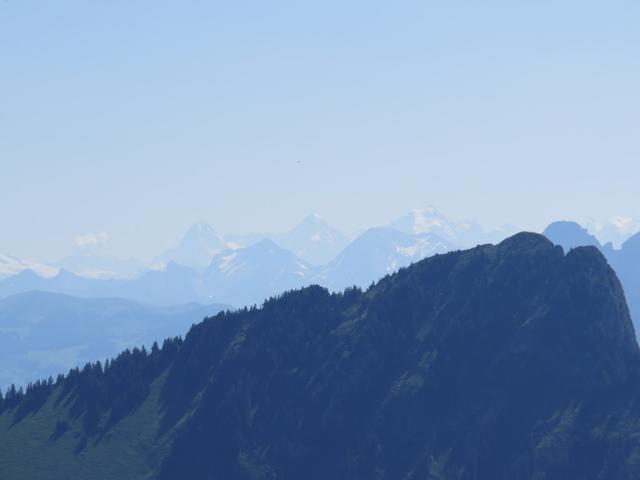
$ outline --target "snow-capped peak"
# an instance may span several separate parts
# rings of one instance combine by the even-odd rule
[[[327,263],[335,257],[348,243],[348,239],[342,232],[331,226],[321,217],[317,214],[309,214],[300,223],[287,233],[273,236],[273,240],[282,247],[291,251],[304,260],[312,264],[318,265]]]
[[[36,261],[19,259],[10,255],[0,254],[0,279],[9,277],[17,274],[24,270],[30,270],[42,277],[47,278],[51,278],[58,274],[59,269]]]
[[[411,210],[410,212],[388,225],[388,227],[410,235],[417,235],[425,233],[432,233],[437,235],[441,238],[460,247],[471,247],[481,243],[487,243],[488,240],[494,241],[502,239],[506,236],[497,231],[491,232],[485,231],[475,220],[469,219],[461,219],[451,220],[438,211],[435,207],[431,206],[424,208]]]
[[[187,266],[197,268],[204,268],[208,266],[214,256],[232,247],[226,241],[224,237],[208,224],[200,222],[190,227],[175,248],[169,250],[156,259],[156,263],[167,263],[171,261]]]

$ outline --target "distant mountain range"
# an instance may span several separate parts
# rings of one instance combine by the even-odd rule
[[[103,250],[89,247],[78,248],[69,257],[53,262],[39,262],[19,259],[8,255],[0,255],[0,279],[14,275],[29,268],[43,277],[52,277],[60,270],[65,270],[78,276],[96,279],[131,279],[142,275],[145,271],[163,269],[171,262],[198,270],[204,270],[209,266],[214,257],[224,252],[248,247],[264,239],[269,239],[282,248],[290,251],[303,261],[314,266],[325,266],[336,258],[352,240],[317,215],[313,214],[306,217],[288,232],[275,234],[221,234],[208,224],[201,222],[191,226],[176,245],[149,261],[108,256]],[[450,221],[433,207],[416,209],[387,227],[410,235],[426,233],[432,233],[451,244],[460,247],[498,241],[506,236],[512,230],[485,232],[475,221]]]
[[[407,234],[390,228],[371,228],[358,237],[345,248],[334,260],[324,267],[320,268],[311,278],[311,282],[327,287],[332,291],[339,291],[347,287],[356,286],[363,288],[382,277],[398,270],[424,258],[440,253],[444,253],[456,249],[455,245],[432,233]]]
[[[346,247],[335,260],[324,266],[313,266],[267,238],[244,248],[227,249],[213,256],[207,268],[193,268],[171,262],[162,270],[149,270],[136,279],[88,279],[63,270],[52,278],[43,278],[27,270],[0,282],[0,298],[34,290],[53,292],[88,298],[116,297],[159,305],[170,305],[190,302],[231,304],[238,307],[261,303],[267,298],[287,290],[315,283],[337,290],[350,286],[364,287],[384,276],[427,256],[452,250],[455,246],[433,234],[409,235],[387,228],[375,228],[364,233]]]
[[[54,267],[60,270],[66,270],[84,278],[107,279],[128,279],[137,277],[147,270],[148,266],[145,262],[132,258],[123,259],[102,254],[80,251],[58,262],[53,263]]]
[[[58,268],[38,262],[27,260],[22,260],[12,256],[0,254],[0,280],[6,278],[16,275],[25,270],[29,270],[45,278],[55,276],[58,272]]]
[[[510,234],[515,233],[515,229],[493,230],[487,231],[475,221],[470,219],[464,220],[451,220],[444,216],[434,207],[429,207],[422,209],[414,209],[408,214],[391,223],[387,227],[409,234],[416,234],[431,233],[452,244],[465,248],[487,243],[495,243],[505,238]]]
[[[143,480],[210,479],[241,480],[460,479],[630,480],[640,478],[640,355],[620,284],[603,255],[595,247],[578,247],[566,252],[539,234],[521,233],[500,243],[434,256],[384,278],[365,292],[353,288],[337,295],[317,286],[283,294],[260,307],[219,314],[194,326],[183,341],[171,340],[149,351],[126,351],[107,364],[89,364],[52,383],[36,383],[23,394],[9,390],[0,404],[0,475],[3,480],[79,478]]]
[[[43,278],[28,270],[23,271],[16,275],[0,282],[0,298],[31,291],[44,291],[86,298],[121,298],[159,305],[171,305],[196,301],[200,298],[197,294],[195,288],[198,276],[195,270],[172,263],[164,271],[148,271],[138,278],[132,280],[110,279],[96,279],[81,277],[65,270],[60,271],[57,275],[51,278]]]
[[[194,324],[226,307],[219,305],[206,306],[194,303],[178,306],[158,307],[116,298],[94,299],[84,299],[46,292],[27,292],[0,300],[0,386],[4,391],[12,383],[21,385],[38,378],[43,379],[91,361],[113,357],[126,348],[140,347],[146,345],[148,349],[155,340],[184,334]]]
[[[585,223],[586,228],[595,235],[602,244],[612,243],[614,248],[618,248],[628,239],[632,236],[640,232],[640,217],[635,217],[615,216],[603,221],[596,221],[592,220]]]
[[[223,235],[215,231],[210,225],[199,223],[190,228],[176,247],[167,251],[154,260],[154,264],[164,264],[172,262],[198,269],[204,269],[208,267],[215,256],[223,252],[247,247],[264,239],[271,240],[282,248],[289,250],[302,260],[312,265],[322,265],[333,259],[349,242],[348,238],[317,215],[308,215],[299,224],[287,233],[277,234]]]
[[[139,277],[149,270],[162,270],[171,262],[201,271],[209,267],[214,257],[229,251],[248,247],[264,239],[269,239],[282,248],[290,251],[302,261],[314,267],[324,267],[333,262],[354,239],[351,239],[317,215],[313,214],[306,217],[288,232],[275,234],[221,234],[208,224],[202,222],[192,225],[175,246],[149,261],[132,258],[119,258],[110,256],[103,252],[80,248],[67,258],[53,262],[48,262],[20,259],[13,256],[0,254],[0,280],[17,274],[28,269],[44,277],[53,277],[62,269],[81,277],[96,279],[130,280]],[[433,207],[413,210],[384,227],[410,235],[433,234],[452,248],[466,248],[481,244],[496,243],[517,231],[516,227],[505,227],[497,229],[486,229],[472,219],[451,220]],[[602,222],[590,221],[584,225],[600,244],[612,243],[613,248],[618,248],[629,238],[640,231],[640,218],[616,216]]]
[[[206,224],[198,223],[191,227],[176,246],[159,256],[150,264],[129,260],[116,259],[90,252],[81,252],[51,266],[0,255],[0,298],[34,289],[84,297],[117,297],[158,305],[168,305],[190,302],[230,304],[236,306],[259,304],[266,298],[286,290],[316,283],[335,291],[354,285],[364,287],[383,276],[431,255],[480,244],[495,243],[507,236],[509,229],[487,231],[476,222],[469,220],[450,220],[432,207],[414,210],[385,227],[372,228],[351,240],[316,215],[310,215],[288,233],[273,235],[222,235]],[[636,294],[632,286],[636,274],[625,266],[626,256],[611,245],[605,246],[583,227],[577,232],[559,222],[551,226],[546,233],[558,243],[565,245],[594,245],[599,247],[620,273],[631,298]],[[632,220],[618,220],[617,225],[629,232],[634,229]],[[635,300],[629,299],[636,317]]]
[[[260,304],[265,299],[273,295],[308,284],[313,275],[314,268],[302,260],[290,251],[280,247],[270,240],[265,239],[248,247],[235,250],[229,250],[213,258],[211,263],[201,276],[202,291],[210,300],[241,306],[252,304]]]

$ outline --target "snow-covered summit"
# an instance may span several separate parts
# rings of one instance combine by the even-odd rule
[[[441,213],[433,206],[415,209],[391,223],[388,227],[401,232],[412,235],[427,233],[432,233],[443,239],[460,247],[471,247],[478,244],[495,242],[501,240],[507,236],[509,232],[497,231],[486,231],[477,221],[470,219],[450,219]]]
[[[329,225],[323,218],[316,214],[310,214],[303,219],[300,223],[287,233],[273,236],[273,240],[283,248],[288,249],[302,259],[312,264],[317,265],[325,264],[330,261],[348,244],[349,240],[344,234],[337,229]]]

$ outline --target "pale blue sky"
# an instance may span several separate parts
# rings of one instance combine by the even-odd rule
[[[153,257],[197,220],[205,220],[222,232],[277,231],[289,228],[308,212],[316,212],[347,232],[387,222],[413,208],[433,204],[450,216],[471,216],[486,224],[512,223],[535,230],[554,219],[640,214],[640,2],[635,1],[325,1],[321,2],[237,1],[56,1],[0,0],[0,252],[49,260],[70,253],[74,237],[91,232],[107,232],[110,253]]]

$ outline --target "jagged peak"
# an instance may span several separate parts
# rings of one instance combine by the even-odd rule
[[[291,231],[292,232],[302,229],[313,228],[318,228],[327,229],[331,228],[326,220],[322,217],[316,213],[310,213],[303,218]]]
[[[193,234],[206,234],[217,235],[218,233],[211,225],[205,222],[196,222],[188,229],[186,235]]]

